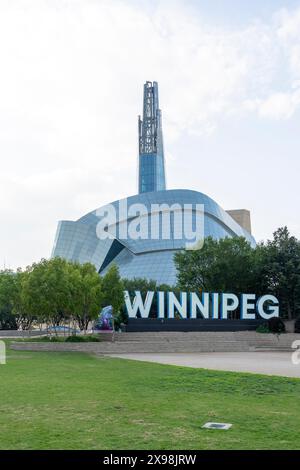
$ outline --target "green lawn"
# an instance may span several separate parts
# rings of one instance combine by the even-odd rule
[[[300,380],[247,374],[218,372],[108,358],[99,358],[78,353],[43,353],[8,351],[7,365],[0,365],[1,389],[0,420],[0,449],[300,449]],[[234,423],[232,429],[228,431],[202,430],[201,425],[208,421],[217,421]]]

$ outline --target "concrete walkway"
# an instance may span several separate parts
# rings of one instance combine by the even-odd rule
[[[188,367],[240,372],[244,372],[300,378],[300,364],[296,365],[292,363],[292,352],[271,352],[236,352],[230,353],[226,352],[222,353],[162,353],[158,354],[152,353],[109,354],[110,357],[117,357],[127,359]],[[300,361],[300,352],[298,355]]]

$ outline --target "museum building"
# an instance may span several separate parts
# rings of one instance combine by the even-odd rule
[[[119,268],[121,277],[130,279],[137,278],[145,278],[157,281],[158,284],[167,284],[171,286],[176,284],[176,269],[173,258],[176,252],[186,248],[191,243],[184,230],[178,237],[178,221],[183,207],[189,207],[191,220],[196,228],[198,212],[202,214],[201,236],[195,238],[196,242],[209,236],[218,239],[226,237],[244,236],[253,247],[256,241],[251,234],[250,212],[246,209],[225,211],[210,197],[200,192],[186,189],[166,189],[165,164],[161,112],[159,105],[157,82],[147,81],[144,85],[143,116],[138,118],[139,159],[138,172],[138,193],[125,199],[115,201],[92,211],[75,221],[59,221],[52,254],[52,258],[58,256],[72,261],[93,263],[100,274],[104,274],[114,262]],[[132,223],[146,227],[146,236],[130,237],[127,229]],[[116,216],[114,220],[107,216],[113,209]],[[150,227],[156,228],[156,237],[151,236]],[[143,211],[129,212],[133,208],[144,207]],[[166,238],[164,225],[167,219],[169,225]],[[106,233],[106,237],[99,235],[99,226]],[[128,212],[124,212],[124,207],[128,208]]]

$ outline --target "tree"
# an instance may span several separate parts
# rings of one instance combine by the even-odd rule
[[[119,271],[117,266],[113,264],[109,269],[102,279],[102,292],[103,290],[102,306],[112,305],[114,314],[113,316],[117,318],[121,311],[122,307],[124,303],[124,286],[123,282],[120,277]]]
[[[99,314],[101,306],[103,302],[102,280],[95,268],[94,264],[88,263],[81,264],[77,263],[73,263],[68,265],[69,277],[69,281],[71,300],[71,308],[74,317],[77,321],[80,328],[86,332],[89,322],[97,318]]]
[[[187,250],[175,254],[175,263],[178,273],[178,288],[192,291],[223,292],[233,292],[237,293],[246,292],[251,292],[253,285],[254,262],[253,261],[253,250],[247,240],[242,237],[226,238],[218,240],[207,237],[201,250]]]
[[[261,244],[258,248],[261,253],[261,278],[262,282],[268,291],[272,293],[279,299],[283,315],[290,319],[296,317],[300,312],[300,242],[294,237],[290,235],[287,227],[281,227],[273,235],[273,240],[268,240],[266,244]]]
[[[16,320],[13,314],[13,300],[15,296],[16,289],[15,280],[15,274],[10,270],[5,270],[0,272],[0,329],[17,329],[17,325]]]
[[[70,312],[71,303],[70,290],[67,267],[69,263],[61,258],[56,258],[48,260],[43,259],[38,263],[34,263],[28,270],[28,275],[23,279],[22,286],[22,300],[24,308],[28,315],[35,317],[41,323],[45,323],[53,325],[59,325],[62,320],[65,320]]]
[[[143,278],[135,278],[131,279],[123,279],[124,289],[130,292],[130,293],[134,293],[134,291],[140,291],[144,293],[148,291],[153,291],[157,290],[157,282],[154,280],[150,280]]]
[[[274,295],[278,298],[282,315],[290,319],[300,314],[300,241],[290,235],[286,226],[278,229],[273,235],[273,240],[269,240],[265,243],[259,243],[254,250],[244,238],[228,238],[217,240],[207,238],[202,249],[197,251],[184,251],[175,255],[175,262],[178,272],[178,286],[182,289],[199,291],[243,293],[254,293],[258,296],[268,293]]]
[[[20,269],[18,269],[14,276],[15,285],[15,289],[13,299],[13,312],[18,329],[26,330],[30,329],[35,318],[27,309],[26,302],[26,298],[24,295],[24,285],[29,274],[27,270],[23,271]]]

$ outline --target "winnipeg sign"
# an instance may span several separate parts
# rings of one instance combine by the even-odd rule
[[[144,297],[140,291],[135,291],[132,297],[128,291],[124,291],[124,296],[127,313],[129,318],[149,318],[150,311],[156,300],[156,315],[158,319],[162,319],[166,318],[171,319],[177,318],[182,319],[195,319],[200,318],[214,320],[225,320],[229,319],[232,312],[238,311],[240,320],[248,320],[263,319],[268,320],[273,317],[279,317],[279,303],[276,297],[268,294],[258,297],[254,294],[247,293],[239,295],[228,293],[208,293],[204,292],[200,294],[193,292],[180,292],[179,295],[172,292],[157,291],[159,292],[148,291]]]

